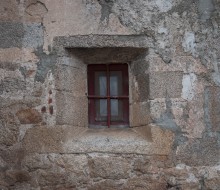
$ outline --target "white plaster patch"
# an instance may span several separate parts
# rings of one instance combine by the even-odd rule
[[[20,126],[19,135],[19,140],[21,141],[24,137],[26,133],[27,130],[33,127],[33,125],[29,124],[24,124],[26,125],[22,125]]]
[[[183,47],[185,52],[189,52],[193,54],[194,56],[196,51],[195,48],[196,47],[195,40],[195,34],[192,32],[186,32],[184,36],[184,38],[182,44]]]
[[[183,76],[182,84],[183,86],[181,97],[184,99],[188,100],[192,100],[195,94],[195,89],[197,78],[195,74],[193,73],[189,73],[191,74],[187,74]]]
[[[189,171],[190,169],[190,167],[184,164],[178,164],[177,166],[176,164],[176,169],[181,170],[185,169]]]
[[[158,29],[158,33],[161,34],[168,34],[168,29],[164,27],[159,27]]]
[[[189,177],[185,180],[189,183],[193,182],[197,183],[198,181],[198,180],[193,173],[189,173]]]
[[[40,111],[42,106],[44,105],[48,111],[44,114],[44,119],[46,122],[48,126],[55,126],[56,122],[56,106],[55,102],[56,92],[54,89],[55,89],[55,82],[54,77],[51,70],[49,71],[48,71],[46,79],[44,85],[44,89],[45,89],[44,93],[44,97],[45,97],[42,101],[42,105],[36,108]],[[49,103],[48,102],[49,99],[52,99],[52,103],[51,104]],[[54,113],[50,113],[50,109],[54,110],[52,112]],[[51,90],[51,94],[50,92]]]
[[[156,0],[155,2],[161,13],[162,12],[166,12],[170,10],[172,8],[173,4],[173,0]]]
[[[213,168],[217,169],[216,170],[220,171],[220,165],[217,166]]]
[[[158,40],[159,48],[164,49],[165,49],[166,45],[166,42],[161,40],[159,42]]]
[[[186,165],[184,164],[178,164],[176,167],[176,169],[180,170],[184,169]]]

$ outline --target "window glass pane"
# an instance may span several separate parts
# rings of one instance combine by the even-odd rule
[[[110,74],[110,95],[113,96],[118,96],[122,94],[122,72],[120,71],[111,71]]]
[[[121,100],[115,99],[111,99],[111,121],[123,121],[123,101]]]
[[[96,72],[95,75],[95,95],[104,96],[108,95],[107,94],[107,83],[106,72]]]
[[[111,102],[111,116],[118,116],[119,112],[119,111],[118,108],[119,110],[118,104],[118,100],[116,99],[112,99]]]
[[[96,114],[95,121],[107,121],[107,100],[105,99],[101,99],[99,100],[95,100]]]
[[[100,127],[106,126],[104,127],[120,126],[124,126],[129,124],[129,101],[128,97],[120,97],[123,96],[128,96],[128,74],[127,72],[128,66],[124,64],[111,64],[107,65],[97,64],[92,65],[88,65],[88,88],[89,110],[89,123],[91,127],[96,126]]]
[[[107,116],[107,100],[103,99],[101,99],[99,100],[100,104],[99,106],[100,112],[100,116]]]

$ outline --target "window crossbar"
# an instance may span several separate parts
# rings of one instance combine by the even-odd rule
[[[127,99],[130,97],[128,96],[93,96],[89,95],[88,97],[87,95],[88,99]]]

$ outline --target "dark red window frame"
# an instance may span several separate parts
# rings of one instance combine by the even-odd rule
[[[89,126],[91,127],[95,127],[99,128],[106,127],[110,128],[111,127],[128,127],[129,125],[129,87],[128,68],[128,64],[90,64],[87,69],[88,73],[88,100],[89,104],[88,108],[89,114]],[[120,71],[122,74],[122,85],[121,94],[116,96],[111,96],[110,93],[110,72],[113,71]],[[106,96],[102,96],[98,95],[95,94],[95,73],[100,71],[106,73],[107,83],[107,89]],[[107,121],[97,121],[96,119],[95,100],[101,100],[99,99],[103,99],[107,100]],[[119,121],[111,121],[111,101],[112,99],[116,99],[121,101],[122,103],[122,117],[123,119]]]

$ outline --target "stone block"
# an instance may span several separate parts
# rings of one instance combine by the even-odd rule
[[[33,23],[31,24],[24,24],[24,36],[22,40],[22,46],[28,48],[26,47],[37,49],[39,47],[43,46],[43,35],[44,37],[43,26],[42,27],[41,23]]]
[[[213,137],[205,137],[207,138],[195,139],[193,140],[184,145],[180,146],[179,146],[176,158],[181,163],[183,163],[189,166],[212,166],[218,163],[219,161],[220,155],[220,151],[218,143],[217,138]]]
[[[14,63],[4,62],[0,62],[0,69],[5,69],[7,71],[16,71],[14,70],[19,69],[19,65]]]
[[[5,48],[16,47],[20,48],[23,47],[27,47],[36,48],[43,45],[43,29],[41,25],[36,23],[32,24],[13,23],[11,22],[4,22],[0,24],[0,42],[1,40],[0,48]]]
[[[10,178],[15,182],[21,182],[21,183],[23,182],[30,181],[31,178],[28,172],[29,171],[21,170],[7,170],[6,172],[6,176]]]
[[[41,122],[42,120],[41,114],[36,110],[35,109],[31,109],[29,108],[30,109],[25,109],[19,110],[16,114],[16,115],[18,118],[21,124],[36,124]]]
[[[119,47],[115,46],[117,47],[113,47],[93,48],[81,48],[71,49],[70,52],[78,58],[82,60],[86,63],[126,63],[136,59],[139,55],[145,53],[146,50],[143,48],[123,47]]]
[[[0,120],[0,144],[3,145],[7,146],[11,146],[18,142],[18,138],[19,132],[18,126],[11,124],[2,124]]]
[[[19,10],[18,1],[10,0],[4,1],[6,0],[2,0],[1,2],[0,0],[0,20],[1,22],[14,21],[12,22],[20,21],[21,19],[20,15],[19,14]]]
[[[163,129],[161,127],[152,124],[151,126],[151,130],[153,145],[153,151],[155,155],[167,155],[172,151],[172,147],[174,142],[174,133],[169,130]]]
[[[138,85],[138,94],[139,96],[138,101],[143,102],[148,100],[149,98],[149,91],[150,93],[149,84],[149,75],[147,74],[144,74],[136,76],[136,80]]]
[[[138,159],[135,159],[133,167],[134,167],[133,169],[135,173],[140,174],[138,175],[145,174],[149,173],[149,172],[151,165],[150,158],[146,159],[145,157],[145,159],[141,158],[136,158]]]
[[[30,64],[31,63],[37,63],[39,60],[31,48],[26,48],[20,49],[16,47],[11,47],[13,48],[0,49],[0,59],[1,61],[0,68],[8,70],[13,70],[17,69],[20,65],[18,65],[18,63],[22,63],[22,64],[26,63]],[[13,64],[8,64],[10,63],[15,63]]]
[[[146,60],[145,56],[148,56],[146,55],[143,56],[136,60],[131,62],[130,64],[130,68],[132,75],[136,76],[141,74],[145,74],[148,73],[149,66],[149,62]]]
[[[130,85],[131,91],[130,89],[131,95],[131,102],[143,102],[148,100],[149,96],[149,75],[147,74],[140,74],[136,76],[132,76],[130,82],[131,83]]]
[[[52,186],[49,188],[54,189],[54,187],[58,186],[58,188],[60,184],[66,184],[67,173],[64,173],[66,172],[60,170],[56,171],[37,170],[35,173],[36,177],[34,177],[38,180],[38,184],[41,186]]]
[[[87,156],[82,154],[82,155],[71,154],[65,155],[64,153],[60,159],[56,160],[57,165],[61,166],[61,167],[65,168],[66,172],[68,175],[66,178],[67,183],[70,187],[71,186],[78,184],[83,184],[84,186],[88,184],[90,182],[89,180],[88,171],[89,173],[88,162]]]
[[[88,186],[88,190],[117,190],[115,189],[119,190],[123,190],[123,185],[124,183],[119,181],[108,179],[106,179],[106,180],[98,182],[91,184]]]
[[[6,77],[5,79],[0,82],[0,95],[4,93],[4,92],[7,93],[13,94],[18,92],[19,91],[24,91],[26,88],[26,82],[24,80],[17,78]]]
[[[149,80],[150,78],[150,99],[160,98],[164,98],[168,96],[170,98],[176,98],[181,97],[182,87],[182,83],[183,73],[181,72],[153,72],[155,73],[150,73]]]
[[[50,157],[46,154],[29,154],[24,157],[24,159],[22,159],[22,164],[21,162],[22,168],[24,168],[26,170],[33,171],[38,169],[42,169],[46,170],[46,169],[48,170],[53,167],[53,163],[50,161]]]
[[[0,110],[0,144],[6,146],[11,146],[18,142],[19,129],[17,125],[15,123],[15,119],[13,115],[14,114],[9,113],[4,110]]]
[[[2,171],[7,167],[7,163],[0,157],[0,170]],[[0,176],[1,176],[1,175],[0,174]],[[1,179],[1,178],[0,177],[0,179]]]
[[[190,182],[188,183],[184,183],[186,184],[177,185],[180,187],[177,187],[185,190],[196,190],[200,189],[201,186],[200,183],[196,182],[198,183],[194,182]]]
[[[65,151],[70,152],[100,152],[107,153],[105,152],[112,153],[130,153],[128,154],[139,153],[143,154],[151,153],[153,149],[151,139],[147,139],[147,137],[144,138],[135,132],[131,129],[87,129],[87,130],[80,134],[80,136],[72,135],[72,141],[66,141],[68,142],[64,145]]]
[[[69,154],[56,154],[52,153],[54,154],[30,154],[23,159],[22,162],[22,166],[30,171],[31,171],[32,178],[36,179],[41,186],[47,186],[53,189],[56,187],[63,187],[63,184],[65,184],[65,187],[72,187],[77,185],[78,184],[87,184],[89,181],[87,171],[88,173],[88,163],[87,156],[82,154],[83,155]]]
[[[56,119],[56,123],[59,125],[65,125],[63,124],[69,125],[85,127],[89,126],[88,125],[88,100],[86,96],[82,97],[76,97],[71,93],[63,91],[57,91],[56,94],[56,113],[57,111]]]
[[[96,156],[90,159],[89,158],[89,163],[90,173],[91,177],[96,178],[100,177],[101,178],[118,180],[116,179],[124,179],[129,177],[129,175],[130,163],[125,159],[118,157],[102,156],[104,157],[98,156]]]
[[[220,179],[219,181],[220,178],[219,177],[215,177],[217,178],[207,179],[205,181],[205,185],[207,189],[212,189],[210,190],[214,189],[212,190],[218,190],[220,186]]]
[[[24,150],[22,149],[20,145],[22,144],[19,143],[18,143],[14,144],[15,145],[8,147],[10,146],[4,147],[2,146],[0,150],[0,154],[3,160],[7,163],[7,167],[4,169],[16,169],[12,166],[16,166],[15,167],[19,165],[20,164],[22,159],[24,158],[25,154]],[[15,168],[18,169],[22,169],[20,168]]]
[[[207,125],[211,124],[209,125],[211,126],[206,126],[209,127],[212,131],[216,131],[220,132],[220,88],[218,87],[207,87],[205,91],[205,120]]]
[[[71,92],[73,96],[85,96],[87,92],[87,76],[86,67],[82,68],[80,68],[64,65],[57,65],[55,72],[55,88],[60,91],[64,91]]]
[[[151,126],[150,128],[147,124],[146,126],[140,126],[132,128],[132,130],[136,132],[140,137],[146,139],[148,141],[152,141]]]
[[[45,151],[48,152],[54,152],[54,153],[58,152],[62,152],[62,143],[61,143],[64,138],[65,134],[63,132],[63,128],[49,128],[49,129],[45,127],[34,127],[36,128],[29,129],[27,130],[23,140],[23,145],[24,149],[28,152],[33,152],[40,153]]]
[[[0,176],[0,186],[1,190],[8,190],[9,185],[6,181],[5,183],[5,179],[1,179],[4,177],[1,178],[1,174]],[[2,175],[3,175],[3,174],[2,173]]]
[[[111,35],[81,35],[71,36],[69,37],[65,36],[57,37],[54,39],[55,45],[60,46],[62,46],[68,48],[85,48],[98,47],[96,48],[105,47],[114,47],[112,48],[119,47],[123,47],[121,48],[128,47],[139,48],[142,53],[146,51],[142,51],[148,48],[147,44],[149,43],[147,37],[138,35]]]
[[[93,152],[112,153],[145,154],[168,155],[170,152],[173,144],[174,136],[172,132],[167,130],[162,129],[157,126],[149,126],[151,129],[152,138],[148,139],[143,137],[132,129],[89,129],[81,127],[69,126],[61,126],[51,127],[43,126],[39,126],[28,129],[23,139],[23,147],[27,152],[44,153],[86,153]]]
[[[150,110],[151,118],[154,120],[156,120],[160,118],[162,114],[164,114],[166,110],[166,106],[165,99],[153,99],[155,100],[150,100]]]
[[[130,126],[133,127],[141,126],[149,124],[151,122],[150,113],[150,107],[148,102],[137,102],[139,103],[134,103],[130,105]]]
[[[83,175],[84,170],[88,169],[88,160],[86,155],[82,154],[83,155],[71,154],[64,154],[58,159],[54,161],[59,165],[63,165],[63,167],[65,167],[67,171],[70,171],[76,174]]]
[[[124,190],[156,190],[162,190],[167,189],[166,186],[167,185],[166,181],[162,178],[156,177],[158,178],[151,176],[143,176],[139,177],[129,178],[125,187],[124,186]]]
[[[32,182],[26,181],[28,182],[17,183],[13,184],[11,188],[10,186],[10,190],[25,190],[23,189],[27,190],[25,189],[32,190],[37,189],[35,188],[30,184]],[[5,190],[9,190],[7,189],[2,189]]]
[[[25,32],[24,27],[22,23],[14,23],[4,22],[0,24],[0,42],[1,40],[0,48],[4,48],[17,47],[21,48],[22,46],[22,41]]]
[[[38,153],[63,153],[67,152],[70,153],[70,152],[66,147],[69,141],[72,142],[72,141],[80,136],[80,134],[84,132],[83,128],[79,127],[71,126],[57,126],[55,127],[39,126],[37,127],[31,128],[27,130],[22,143],[24,148],[27,152]]]

